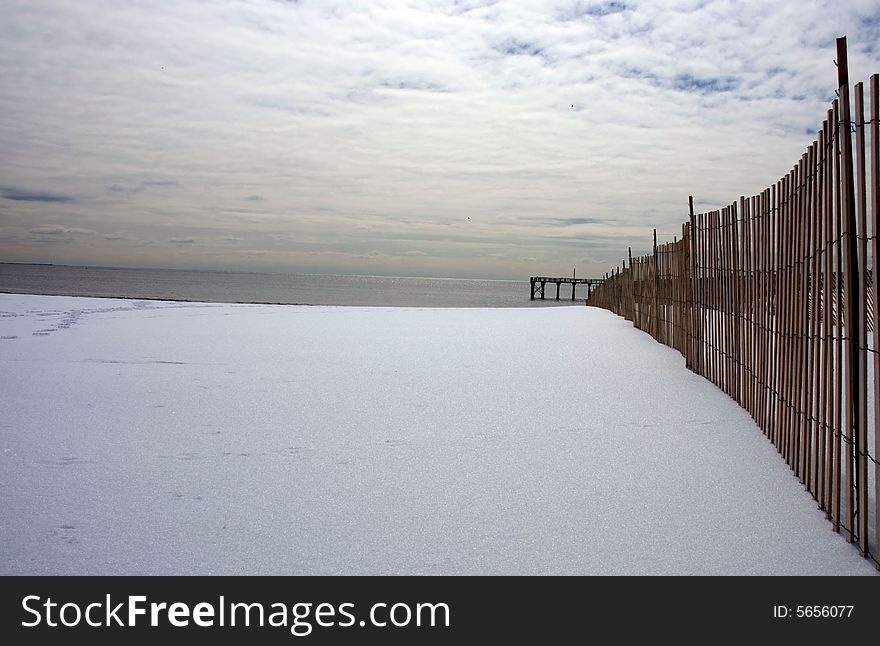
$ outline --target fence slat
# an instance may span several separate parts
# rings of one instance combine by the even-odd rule
[[[809,292],[811,301],[810,322],[811,356],[809,374],[811,391],[808,401],[810,406],[809,413],[811,417],[810,430],[812,441],[810,490],[815,500],[819,501],[821,454],[820,450],[821,426],[820,400],[819,396],[821,375],[820,368],[821,355],[819,294],[820,290],[820,263],[821,233],[820,210],[821,188],[820,159],[821,151],[820,138],[813,142],[811,167],[812,183],[810,226],[811,233],[809,250],[810,258],[810,271]]]
[[[880,252],[880,75],[875,74],[870,78],[871,98],[871,142],[870,146],[871,192],[872,264],[872,289],[874,309],[873,342],[874,420],[874,499],[875,541],[880,542],[880,353],[880,318],[876,309],[880,304],[880,279],[877,269]]]
[[[865,166],[866,150],[864,119],[864,88],[861,82],[854,87],[855,154],[856,174],[855,183],[856,229],[854,233],[858,243],[854,260],[854,302],[857,307],[858,320],[854,320],[853,324],[858,333],[854,348],[858,362],[852,377],[855,381],[856,396],[855,426],[853,430],[855,442],[855,510],[868,510],[867,411],[867,343],[861,340],[867,338],[867,328],[864,303],[867,295],[866,272],[867,265],[867,194]],[[853,530],[861,552],[866,555],[868,548],[868,513],[857,513]]]
[[[840,135],[842,158],[841,168],[842,226],[843,275],[845,298],[845,345],[846,361],[845,384],[845,420],[844,424],[845,442],[845,536],[848,542],[854,541],[855,522],[854,471],[855,430],[859,425],[857,396],[859,331],[858,326],[859,299],[857,292],[857,265],[856,212],[854,190],[852,141],[850,134],[851,115],[846,46],[846,38],[838,38],[837,43],[837,62],[840,102],[840,120],[838,124]]]
[[[834,409],[832,421],[834,425],[834,455],[833,460],[834,474],[833,527],[836,532],[840,531],[842,519],[841,512],[842,480],[842,447],[843,429],[842,422],[844,405],[843,392],[843,343],[844,339],[843,328],[843,287],[842,234],[841,159],[841,139],[839,127],[839,106],[835,101],[834,118],[834,159],[835,169],[834,234],[833,246],[834,250],[835,271],[833,275],[835,304],[834,349],[835,364],[834,369]]]
[[[834,201],[834,188],[833,179],[834,175],[833,110],[828,110],[827,118],[824,124],[825,138],[824,162],[825,168],[824,233],[823,257],[824,265],[824,296],[825,310],[823,318],[823,347],[824,351],[823,364],[825,368],[823,381],[824,421],[824,431],[826,442],[825,464],[824,507],[828,520],[832,519],[834,483],[834,426],[833,421],[834,409],[834,353],[833,324],[833,253],[834,221],[832,216]]]

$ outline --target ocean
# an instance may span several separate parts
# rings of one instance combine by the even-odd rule
[[[578,285],[575,304],[571,300],[571,286],[562,285],[559,302],[555,300],[555,285],[546,285],[546,300],[530,300],[528,281],[335,275],[243,273],[160,269],[139,269],[0,263],[0,292],[54,295],[218,302],[358,306],[429,307],[521,307],[583,304],[586,297],[586,286]]]

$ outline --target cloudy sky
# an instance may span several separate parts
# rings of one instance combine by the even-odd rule
[[[102,265],[523,279],[535,273],[600,275],[626,255],[648,251],[653,227],[664,240],[678,234],[692,193],[701,212],[757,192],[788,171],[814,137],[836,88],[835,37],[848,35],[851,78],[855,83],[880,70],[880,5],[874,0],[741,2],[684,0],[420,0],[81,0],[4,0],[0,5],[0,260]]]

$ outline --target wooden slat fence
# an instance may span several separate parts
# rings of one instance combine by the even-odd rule
[[[878,326],[874,324],[874,307],[878,300],[878,282],[872,278],[880,224],[880,83],[876,74],[870,78],[870,106],[866,106],[863,83],[856,84],[851,106],[844,39],[838,39],[839,98],[833,102],[815,140],[786,175],[757,195],[743,198],[719,210],[695,214],[691,199],[689,219],[673,242],[654,245],[652,254],[630,259],[591,294],[588,305],[606,308],[624,317],[657,340],[680,351],[690,369],[706,377],[747,410],[827,516],[835,529],[879,567],[877,538],[880,533],[880,363]]]

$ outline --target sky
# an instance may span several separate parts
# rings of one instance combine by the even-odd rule
[[[880,5],[875,0],[742,2],[682,0],[339,1],[327,0],[5,0],[0,6],[0,261],[255,271],[524,279],[531,275],[601,276],[628,255],[649,252],[655,227],[661,242],[680,234],[692,194],[699,213],[759,192],[788,172],[817,134],[837,87],[835,38],[848,36],[850,80],[854,83],[880,71]]]

